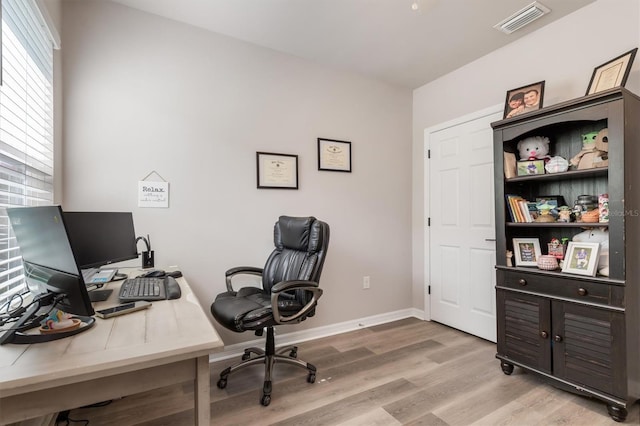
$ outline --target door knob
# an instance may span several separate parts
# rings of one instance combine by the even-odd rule
[[[560,335],[556,335],[554,338],[554,341],[557,342],[561,342],[563,340],[561,336]]]
[[[540,337],[542,337],[544,339],[548,338],[548,333],[545,331],[541,331],[540,333]]]
[[[518,280],[518,283],[522,286],[523,286],[527,285],[527,281],[523,278],[522,278]]]

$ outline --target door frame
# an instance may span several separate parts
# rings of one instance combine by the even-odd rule
[[[430,304],[431,296],[428,291],[430,283],[430,228],[427,221],[430,216],[430,199],[431,199],[429,178],[430,174],[428,151],[430,148],[430,136],[434,133],[491,115],[504,111],[504,104],[497,104],[436,125],[429,127],[424,130],[423,147],[423,159],[424,163],[423,186],[424,190],[423,197],[423,209],[424,213],[423,222],[424,229],[423,242],[424,281],[423,285],[424,301],[424,320],[431,321],[431,306]]]

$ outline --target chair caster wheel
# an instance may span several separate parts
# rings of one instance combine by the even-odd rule
[[[245,352],[242,356],[241,358],[243,362],[244,361],[251,359],[250,358],[250,353]]]
[[[217,383],[217,387],[220,389],[224,389],[227,385],[227,381],[228,380],[220,378]]]
[[[289,354],[289,357],[293,358],[297,358],[297,350],[293,349],[292,349]]]
[[[314,373],[310,373],[307,378],[307,382],[310,383],[314,383],[316,379],[316,374]]]
[[[266,406],[270,405],[271,399],[270,395],[263,395],[261,399],[261,405]]]

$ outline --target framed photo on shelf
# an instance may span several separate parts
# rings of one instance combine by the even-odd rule
[[[534,83],[507,91],[504,112],[504,119],[509,118],[528,112],[540,109],[543,105],[543,101],[545,81],[539,81],[541,82]]]
[[[540,242],[538,238],[513,238],[513,244],[516,266],[537,266],[537,261],[541,254]]]
[[[600,243],[576,242],[573,241],[568,243],[566,254],[565,254],[562,272],[584,275],[595,277],[599,258]]]
[[[257,188],[290,189],[298,189],[298,156],[296,155],[274,153],[256,152],[257,168]]]
[[[545,165],[544,160],[521,160],[517,162],[517,175],[520,176],[536,175],[545,174],[544,164]]]
[[[624,87],[630,72],[633,61],[637,52],[638,48],[635,48],[595,68],[588,86],[586,95],[588,95],[621,86]]]
[[[318,170],[322,170],[344,172],[351,172],[351,142],[328,139],[318,138]]]
[[[549,204],[557,208],[566,205],[563,195],[536,195],[535,200],[536,204]]]

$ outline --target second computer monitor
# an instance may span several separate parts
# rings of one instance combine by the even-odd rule
[[[83,269],[98,267],[113,263],[137,258],[136,238],[132,216],[132,212],[72,212],[64,211],[64,217],[70,242],[76,257],[78,266]]]

